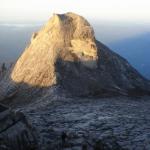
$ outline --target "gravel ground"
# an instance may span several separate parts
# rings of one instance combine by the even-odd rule
[[[98,145],[104,149],[117,150],[121,149],[138,150],[150,150],[150,97],[134,98],[120,97],[115,98],[87,99],[77,99],[65,98],[67,99],[60,98],[51,100],[47,98],[37,101],[21,109],[27,116],[37,131],[40,146],[40,150],[53,150],[57,149],[68,150],[83,150],[87,148],[89,150],[96,149],[96,145]]]

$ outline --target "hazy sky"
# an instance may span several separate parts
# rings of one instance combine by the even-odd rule
[[[11,21],[23,22],[26,21],[31,21],[35,22],[40,21],[44,21],[48,19],[52,14],[53,13],[62,13],[71,11],[72,12],[78,13],[88,18],[88,19],[97,20],[106,20],[133,21],[146,22],[150,22],[150,0],[0,0],[0,21],[6,22]]]

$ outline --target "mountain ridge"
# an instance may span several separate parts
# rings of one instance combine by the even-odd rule
[[[53,16],[40,31],[35,33],[32,35],[31,42],[17,61],[13,69],[11,74],[11,78],[7,85],[2,86],[3,90],[6,89],[8,90],[14,87],[19,87],[19,93],[22,94],[26,91],[23,89],[28,89],[28,92],[30,93],[31,88],[39,89],[38,92],[42,89],[52,89],[53,87],[57,87],[60,91],[56,93],[59,94],[61,90],[68,94],[74,96],[95,96],[112,95],[110,96],[119,95],[141,95],[150,93],[150,85],[148,80],[143,77],[123,58],[111,50],[103,44],[95,39],[93,28],[90,25],[87,20],[80,16],[76,14],[72,13],[67,13],[65,14],[54,14]],[[32,98],[33,94],[29,94]],[[6,93],[3,95],[7,95],[7,91]]]

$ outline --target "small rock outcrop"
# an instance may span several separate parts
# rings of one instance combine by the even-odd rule
[[[0,65],[0,81],[3,79],[7,71],[7,69],[5,63],[1,64]]]
[[[11,74],[11,78],[12,82],[18,85],[21,90],[25,85],[30,88],[33,87],[43,89],[51,87],[55,85],[60,89],[71,95],[78,96],[91,96],[112,95],[116,95],[120,94],[125,95],[149,94],[150,88],[150,82],[143,77],[123,58],[117,54],[113,52],[108,48],[104,45],[95,39],[93,28],[90,25],[84,18],[76,14],[72,13],[67,13],[65,14],[54,14],[53,16],[39,32],[33,34],[30,45],[26,49],[16,63],[13,70]]]
[[[18,150],[33,150],[38,148],[36,137],[34,132],[33,134],[33,131],[31,127],[28,123],[25,117],[22,113],[16,112],[18,113],[13,112],[8,108],[0,104],[0,150],[13,150],[11,149]]]

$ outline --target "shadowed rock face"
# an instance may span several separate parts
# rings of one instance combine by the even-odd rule
[[[60,90],[75,96],[84,96],[119,95],[117,94],[128,95],[149,94],[150,89],[150,85],[149,81],[145,79],[123,58],[117,54],[113,52],[108,48],[104,45],[95,39],[94,32],[92,28],[88,22],[82,17],[78,15],[72,13],[62,14],[63,15],[54,14],[53,16],[39,32],[33,34],[30,45],[26,49],[18,60],[11,74],[11,81],[8,85],[11,89],[15,84],[15,87],[19,85],[19,90],[23,95],[23,88],[29,89],[29,92],[31,92],[31,87],[34,92],[38,89],[46,89],[54,86],[59,87]]]
[[[132,95],[148,93],[149,89],[149,81],[145,80],[126,60],[110,50],[110,49],[98,41],[96,41],[96,45],[98,50],[97,53],[98,59],[97,64],[97,68],[88,68],[84,66],[77,62],[78,63],[70,62],[65,62],[62,60],[58,61],[56,69],[57,73],[59,73],[58,80],[63,87],[64,88],[68,91],[74,95],[81,95],[79,96],[90,95],[94,96],[101,95],[112,95],[121,94],[125,95],[132,94]],[[87,63],[91,63],[90,59]]]

